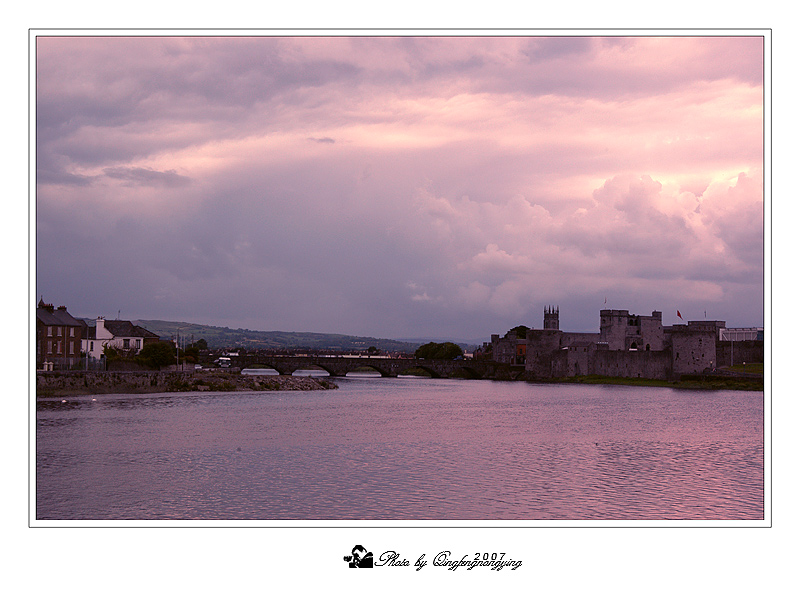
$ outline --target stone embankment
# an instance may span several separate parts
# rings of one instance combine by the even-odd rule
[[[121,394],[202,391],[292,391],[338,389],[336,384],[324,378],[284,376],[264,376],[242,375],[237,372],[214,371],[184,372],[56,372],[38,372],[36,391],[38,397],[52,397],[114,393]]]

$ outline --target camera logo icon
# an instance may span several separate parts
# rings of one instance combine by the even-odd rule
[[[352,548],[351,555],[344,556],[344,561],[347,562],[350,568],[373,568],[373,554],[361,545],[357,545]]]

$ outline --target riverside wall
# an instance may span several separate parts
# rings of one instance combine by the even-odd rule
[[[55,371],[51,372],[36,372],[36,397],[55,397],[81,395],[155,393],[190,391],[276,391],[337,389],[336,384],[323,378],[280,376],[260,376],[244,375],[234,372],[188,372],[150,371],[108,372]]]

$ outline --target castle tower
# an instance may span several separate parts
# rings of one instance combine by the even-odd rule
[[[559,309],[556,305],[556,307],[549,306],[544,308],[544,317],[543,328],[546,330],[559,330]]]

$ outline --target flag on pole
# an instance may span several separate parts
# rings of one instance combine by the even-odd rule
[[[677,316],[681,319],[683,319],[681,314],[679,310],[677,310]]]

